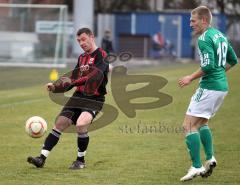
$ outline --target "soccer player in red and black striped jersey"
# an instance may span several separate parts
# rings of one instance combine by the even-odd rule
[[[80,28],[77,33],[77,40],[84,52],[84,53],[79,56],[77,64],[70,77],[63,81],[64,83],[56,84],[58,83],[48,83],[46,86],[48,91],[55,93],[63,92],[70,89],[75,86],[76,90],[63,108],[56,120],[55,125],[50,133],[45,140],[40,156],[36,157],[28,157],[27,161],[37,167],[43,167],[46,159],[53,148],[58,142],[62,132],[72,124],[76,125],[77,134],[78,134],[77,140],[78,150],[76,159],[69,168],[72,169],[81,169],[85,167],[85,162],[84,157],[89,143],[88,128],[95,116],[101,109],[105,100],[106,89],[106,85],[108,81],[107,75],[109,70],[109,64],[105,60],[107,53],[102,49],[97,47],[94,38],[92,31],[88,28]]]

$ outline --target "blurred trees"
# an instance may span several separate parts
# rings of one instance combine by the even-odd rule
[[[164,3],[165,10],[166,9],[192,9],[200,5],[205,5],[209,7],[215,13],[223,13],[228,17],[228,21],[227,28],[229,28],[233,23],[240,22],[240,0],[194,0],[190,2],[191,1],[181,0],[165,0]]]
[[[240,0],[194,0],[190,1],[186,0],[162,0],[164,5],[164,6],[163,10],[170,9],[184,9],[184,10],[188,9],[192,9],[200,5],[206,5],[215,13],[224,13],[227,17],[228,15],[228,20],[229,20],[227,25],[228,29],[232,24],[240,21]],[[94,0],[95,5],[95,13],[109,13],[116,12],[137,11],[152,11],[150,5],[150,1],[148,0]],[[64,4],[67,4],[69,8],[69,12],[72,12],[73,2],[73,0],[63,0]],[[158,1],[162,1],[160,0],[155,0],[155,4]],[[34,2],[34,0],[31,1]]]
[[[164,6],[163,10],[170,9],[192,9],[202,4],[202,5],[206,5],[215,11],[215,12],[224,13],[228,16],[240,16],[240,0],[191,0],[193,1],[183,0],[154,0],[156,5],[156,1],[163,1]],[[94,0],[95,6],[95,12],[98,13],[110,13],[114,12],[135,11],[151,11],[150,2],[149,0]],[[70,12],[72,12],[73,2],[73,0],[63,0],[63,3],[68,5]],[[33,3],[37,0],[32,0]]]
[[[95,12],[100,13],[107,13],[121,11],[148,11],[150,10],[149,1],[147,0],[95,0]]]
[[[240,20],[240,1],[238,0],[218,0],[216,1],[217,3],[217,7],[220,12],[223,13],[228,16],[228,22],[227,26],[228,28],[233,24],[238,22],[239,24]]]
[[[198,7],[198,5],[197,1],[194,0],[190,2],[191,1],[177,0],[165,0],[164,3],[164,9],[192,9],[196,7],[197,5]]]

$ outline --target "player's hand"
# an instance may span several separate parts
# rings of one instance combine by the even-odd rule
[[[178,83],[181,88],[187,85],[189,85],[192,81],[192,80],[191,76],[184,76],[183,78],[179,79],[179,82]]]
[[[47,91],[54,91],[55,89],[55,85],[54,87],[53,83],[47,83],[46,86]]]

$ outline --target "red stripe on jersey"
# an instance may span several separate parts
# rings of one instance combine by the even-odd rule
[[[85,65],[86,64],[88,55],[84,55],[82,58],[80,66],[83,65]]]
[[[103,86],[101,86],[102,82],[102,80],[106,80],[107,82],[107,76],[104,76],[104,79],[100,79],[101,81],[92,82],[92,79],[91,81],[87,81],[89,80],[94,76],[98,74],[99,70],[95,69],[95,64],[100,62],[104,62],[101,60],[107,57],[107,54],[103,49],[99,48],[96,50],[91,54],[85,54],[87,53],[82,54],[79,58],[78,65],[79,63],[79,68],[82,66],[84,68],[85,65],[89,65],[89,69],[94,69],[88,72],[90,73],[82,73],[84,75],[80,75],[81,73],[81,70],[79,69],[79,74],[78,78],[74,80],[73,81],[73,85],[77,86],[77,91],[89,94],[99,95],[103,94],[102,95],[106,94],[106,90],[105,87],[106,83],[103,83]],[[101,89],[101,93],[99,90],[100,87]],[[86,85],[85,82],[88,82]],[[105,71],[104,74],[106,73]]]
[[[107,55],[106,51],[105,51],[101,48],[99,48],[99,50],[101,53],[104,59],[105,57],[106,59]]]

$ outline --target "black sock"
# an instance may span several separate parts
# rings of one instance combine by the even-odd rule
[[[78,147],[78,153],[77,160],[83,162],[85,162],[84,158],[88,145],[89,141],[89,137],[87,133],[82,133],[80,134],[79,132],[77,141]]]
[[[47,158],[48,154],[58,142],[61,135],[61,133],[53,129],[52,130],[51,134],[50,132],[49,134],[46,138],[42,149],[40,157],[44,159],[45,160]]]
[[[46,160],[46,156],[45,156],[42,154],[40,154],[40,158],[43,158],[41,159]]]

